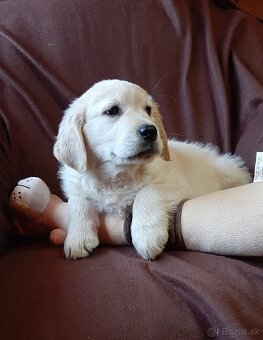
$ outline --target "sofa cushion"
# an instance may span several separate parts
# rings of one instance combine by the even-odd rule
[[[258,338],[262,336],[263,274],[262,260],[253,259],[248,264],[246,259],[237,259],[193,252],[165,252],[158,261],[150,262],[142,260],[131,247],[107,248],[99,249],[87,259],[78,261],[66,261],[63,256],[62,249],[53,247],[43,242],[33,242],[10,248],[8,254],[0,258],[0,308],[1,338],[10,340],[39,339],[171,339],[204,339],[208,338],[239,339]]]

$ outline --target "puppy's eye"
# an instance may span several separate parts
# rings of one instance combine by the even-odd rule
[[[149,116],[150,114],[151,116],[151,110],[152,110],[151,106],[147,105],[145,109],[145,110]]]
[[[110,116],[114,116],[118,114],[119,114],[120,110],[118,106],[113,106],[111,107],[103,113]]]

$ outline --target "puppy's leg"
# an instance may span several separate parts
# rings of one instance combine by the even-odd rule
[[[168,240],[168,233],[171,210],[169,203],[165,198],[161,190],[158,189],[158,186],[148,186],[137,193],[133,206],[133,215],[131,228],[132,242],[138,253],[146,260],[154,260],[157,256],[161,254]]]
[[[66,258],[73,259],[87,257],[92,250],[98,246],[99,242],[97,231],[97,227],[99,224],[99,219],[97,211],[90,201],[85,198],[77,196],[72,196],[68,202],[69,216],[68,233],[64,245],[64,250]]]

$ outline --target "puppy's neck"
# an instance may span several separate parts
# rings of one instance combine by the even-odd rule
[[[103,164],[102,165],[102,170],[106,180],[113,181],[118,181],[119,178],[124,178],[134,180],[142,175],[142,165],[136,164],[138,165],[117,165],[111,162],[107,162]]]
[[[118,165],[114,163],[110,162],[101,162],[97,161],[92,164],[89,163],[88,171],[90,176],[91,174],[94,179],[96,179],[97,183],[103,186],[110,187],[110,186],[119,187],[132,185],[136,181],[140,181],[143,174],[143,164],[133,165]]]

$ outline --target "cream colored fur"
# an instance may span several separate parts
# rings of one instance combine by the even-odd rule
[[[99,243],[97,231],[99,224],[98,214],[105,213],[123,216],[132,205],[133,217],[131,229],[133,243],[139,254],[145,259],[155,259],[163,250],[167,241],[170,218],[180,201],[218,190],[249,183],[250,177],[241,159],[235,156],[226,155],[220,156],[214,147],[169,140],[169,152],[167,147],[166,137],[157,105],[148,93],[138,86],[125,81],[115,80],[106,80],[96,84],[72,103],[65,112],[54,148],[54,154],[62,165],[59,173],[62,183],[62,187],[68,199],[69,215],[68,233],[64,247],[66,257],[74,259],[87,256]],[[149,143],[144,142],[138,133],[138,129],[145,124],[154,125],[159,133],[155,142]],[[113,106],[118,106],[120,112],[114,116],[109,116],[106,111]],[[146,106],[150,106],[152,111],[150,115],[146,112]],[[163,160],[169,158],[170,151],[171,162]]]

